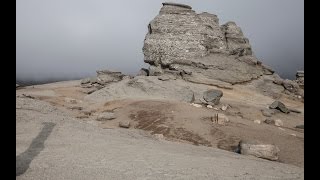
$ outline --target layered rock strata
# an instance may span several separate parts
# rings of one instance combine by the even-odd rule
[[[272,70],[266,66],[263,66],[254,55],[249,41],[244,35],[240,27],[233,22],[228,22],[223,25],[219,26],[219,20],[217,16],[206,12],[198,14],[189,6],[180,4],[170,3],[163,3],[163,6],[157,16],[148,24],[148,32],[145,38],[143,47],[144,61],[150,64],[149,71],[149,75],[154,76],[158,76],[164,74],[170,74],[191,82],[204,84],[215,85],[222,87],[230,87],[230,85],[249,81],[255,79],[264,74],[274,74]]]

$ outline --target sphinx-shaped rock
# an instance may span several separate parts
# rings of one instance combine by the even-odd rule
[[[174,74],[187,81],[198,83],[230,88],[232,84],[247,82],[257,78],[262,75],[273,73],[261,64],[254,55],[248,40],[243,34],[242,30],[233,22],[229,22],[221,26],[219,24],[219,20],[217,16],[206,12],[198,14],[187,5],[172,3],[163,3],[163,6],[157,16],[148,24],[148,32],[145,38],[143,47],[144,61],[150,64],[149,71],[149,76],[158,76],[169,73]]]

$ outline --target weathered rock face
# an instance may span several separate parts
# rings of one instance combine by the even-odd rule
[[[97,73],[97,77],[88,78],[82,79],[80,83],[81,85],[81,87],[88,88],[92,88],[84,91],[88,94],[90,94],[95,91],[102,88],[108,84],[112,82],[116,82],[120,81],[126,77],[126,75],[125,75],[120,72],[111,71],[107,70],[98,70]]]
[[[120,72],[115,72],[107,70],[99,70],[101,71],[97,71],[97,79],[100,84],[106,84],[112,82],[116,82],[122,80],[122,78],[125,76]]]
[[[211,90],[205,91],[203,94],[203,99],[208,103],[211,105],[218,105],[220,101],[220,99],[223,95],[223,92],[219,90],[215,90],[213,89]],[[211,103],[213,104],[210,104]]]
[[[303,89],[304,89],[304,71],[297,71],[296,76],[296,81],[299,86]]]
[[[205,46],[209,46],[210,41],[208,41],[210,37],[213,37],[213,31],[209,31],[210,28],[204,24],[200,17],[190,8],[168,3],[164,3],[158,16],[153,19],[148,26],[148,33],[146,36],[143,49],[145,57],[144,61],[152,65],[159,66],[159,65],[168,66],[173,63],[207,55],[208,53]]]
[[[229,53],[233,55],[245,56],[246,55],[252,55],[251,45],[249,44],[249,40],[245,37],[244,36],[242,31],[240,27],[237,26],[235,22],[227,22],[227,23],[221,26],[221,28],[225,35],[227,46]]]
[[[300,77],[302,77],[302,79],[298,79],[298,75],[297,76],[297,80],[293,80],[285,79],[280,78],[280,76],[276,74],[273,74],[273,79],[274,77],[273,83],[279,85],[283,86],[286,92],[288,92],[288,94],[292,94],[296,96],[301,96],[299,97],[304,98],[304,77],[303,73],[301,74],[299,74]]]
[[[249,41],[243,34],[242,30],[233,22],[229,22],[221,26],[219,24],[219,20],[217,16],[206,12],[198,14],[189,6],[185,5],[170,3],[163,3],[163,6],[157,16],[152,20],[148,26],[148,32],[145,38],[143,47],[144,61],[150,64],[149,73],[150,76],[157,76],[168,73],[174,74],[183,79],[191,82],[212,85],[216,85],[220,87],[227,87],[230,85],[249,81],[267,73],[272,73],[274,72],[261,65],[253,53]]]

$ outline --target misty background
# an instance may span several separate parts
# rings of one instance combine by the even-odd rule
[[[147,24],[159,13],[163,0],[119,0],[115,1],[97,0],[16,0],[16,81],[30,81],[78,79],[89,76],[96,76],[96,70],[105,69],[121,71],[126,74],[135,74],[143,67],[148,67],[148,64],[144,63],[142,50],[144,38],[147,32]],[[249,40],[255,54],[260,61],[270,66],[283,78],[295,79],[296,70],[304,70],[304,0],[248,0],[244,1],[234,0],[180,0],[171,2],[189,4],[197,13],[206,12],[216,14],[220,20],[220,25],[230,21],[235,21],[242,29],[245,35]]]

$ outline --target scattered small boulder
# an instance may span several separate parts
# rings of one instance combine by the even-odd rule
[[[119,127],[125,128],[129,128],[130,126],[130,121],[120,121],[119,123]]]
[[[90,116],[92,113],[93,112],[88,110],[84,110],[81,112],[85,115]]]
[[[97,118],[97,121],[102,121],[115,119],[116,117],[114,113],[112,112],[105,112],[101,113]]]
[[[223,92],[221,90],[217,90],[213,89],[211,90],[205,91],[203,94],[203,98],[206,102],[210,102],[214,104],[214,105],[218,105],[220,103],[220,99],[223,95]]]
[[[76,104],[77,102],[77,100],[75,99],[66,97],[64,100],[65,100],[65,102],[72,104]]]
[[[284,113],[289,113],[290,111],[282,102],[278,101],[274,101],[269,107],[271,109],[277,109]]]
[[[262,112],[262,114],[267,117],[272,117],[273,114],[275,114],[275,111],[271,109],[264,109],[260,111]]]
[[[283,85],[283,81],[285,81],[277,74],[273,74],[274,79],[273,82],[274,83],[278,85]]]
[[[268,118],[264,120],[264,123],[269,124],[275,125],[273,124],[275,124],[275,120],[270,118]]]
[[[207,105],[207,109],[208,108],[212,109],[214,107],[211,105]]]
[[[278,127],[283,126],[283,124],[282,120],[278,119],[275,120],[271,118],[267,118],[264,122],[267,124],[278,126]]]
[[[163,134],[154,134],[153,136],[158,140],[163,140],[164,138]]]
[[[254,120],[254,123],[259,124],[261,124],[261,121],[259,120]]]
[[[16,88],[20,87],[20,85],[18,84],[16,84]]]
[[[198,108],[202,107],[202,105],[193,103],[191,103],[191,105]]]
[[[304,129],[304,125],[298,125],[294,128],[303,129]]]
[[[278,152],[279,154],[280,150],[277,146],[270,144],[265,144],[258,141],[247,141],[241,140],[239,143],[239,150],[240,154],[254,156],[256,157],[270,160],[275,161],[279,159],[278,156]]]
[[[281,127],[282,125],[283,127],[283,123],[282,120],[278,119],[276,119],[275,122],[275,126]]]
[[[297,92],[300,87],[299,86],[297,82],[287,79],[286,78],[283,82],[283,87],[290,92],[293,93]]]
[[[226,111],[227,110],[229,106],[227,105],[222,105],[221,110]]]

